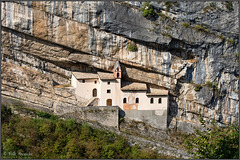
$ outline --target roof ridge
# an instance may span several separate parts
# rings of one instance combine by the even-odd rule
[[[116,61],[114,68],[114,71],[119,67],[121,71],[121,67],[119,61]]]

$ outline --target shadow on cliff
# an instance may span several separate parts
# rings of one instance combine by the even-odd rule
[[[173,89],[172,95],[170,92],[169,95],[169,105],[168,112],[167,123],[167,127],[169,127],[174,117],[177,117],[178,114],[178,110],[179,110],[178,104],[176,100],[177,96],[181,95],[180,94],[179,90],[180,90],[182,86],[181,83],[180,84],[178,79],[176,86],[174,91]],[[177,129],[177,118],[176,119],[176,124],[171,124],[175,126],[175,129]]]
[[[167,127],[169,127],[174,117],[176,117],[178,113],[178,103],[176,101],[174,96],[170,94],[169,97],[169,106],[167,120]],[[175,127],[177,127],[176,125]]]

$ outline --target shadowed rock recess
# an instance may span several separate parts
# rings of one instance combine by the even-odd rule
[[[154,7],[155,17],[144,17],[141,10],[144,6],[144,2],[133,1],[129,2],[79,1],[50,1],[33,1],[24,2],[1,2],[2,40],[1,50],[2,54],[2,97],[4,101],[19,100],[28,105],[54,112],[58,106],[71,107],[84,106],[88,101],[75,96],[73,87],[69,87],[72,71],[111,71],[118,59],[123,69],[123,78],[132,81],[143,82],[168,89],[170,94],[168,122],[168,128],[176,128],[182,131],[191,132],[194,127],[201,127],[198,117],[202,116],[208,124],[215,118],[219,124],[235,123],[238,119],[239,101],[238,91],[239,87],[239,53],[238,49],[239,35],[238,3],[233,1],[230,9],[224,2],[182,2],[172,3],[169,7],[163,2],[150,2]],[[128,46],[131,42],[137,45],[137,51],[129,51]],[[198,91],[197,85],[201,86]]]

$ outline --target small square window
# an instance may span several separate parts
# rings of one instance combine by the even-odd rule
[[[85,80],[82,80],[82,83],[85,83]]]
[[[111,93],[111,90],[107,90],[107,93]]]
[[[110,82],[107,82],[108,85],[110,85]]]

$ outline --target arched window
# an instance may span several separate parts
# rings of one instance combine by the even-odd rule
[[[154,99],[152,97],[150,100],[151,105],[152,104],[154,103]]]
[[[136,98],[136,103],[139,103],[139,98]]]
[[[161,102],[162,104],[162,99],[160,97],[158,100],[159,105]]]
[[[117,73],[117,78],[119,78],[119,73]]]
[[[127,99],[125,97],[123,100],[123,103],[127,103]]]

